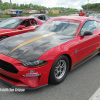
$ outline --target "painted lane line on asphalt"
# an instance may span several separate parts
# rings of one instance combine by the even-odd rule
[[[100,100],[100,88],[98,89],[97,90],[92,96],[91,96],[89,100]]]

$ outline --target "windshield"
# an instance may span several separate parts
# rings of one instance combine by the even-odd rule
[[[5,20],[1,22],[0,23],[0,28],[7,29],[13,29],[17,28],[17,27],[20,23],[21,21],[22,23],[23,19],[11,18]]]
[[[76,33],[80,23],[78,20],[78,22],[73,20],[62,21],[60,20],[61,21],[57,20],[59,21],[55,20],[49,20],[47,21],[39,27],[36,31],[45,31],[54,32],[59,35],[73,36],[77,34]]]

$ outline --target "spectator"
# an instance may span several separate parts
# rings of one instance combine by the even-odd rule
[[[89,14],[87,10],[86,13],[86,17],[89,17]]]
[[[79,15],[80,16],[85,16],[84,11],[83,13],[81,9]]]

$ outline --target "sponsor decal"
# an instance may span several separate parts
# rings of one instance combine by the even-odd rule
[[[25,89],[17,88],[0,88],[0,92],[25,92]]]

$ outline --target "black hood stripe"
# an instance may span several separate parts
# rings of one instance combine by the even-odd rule
[[[40,39],[51,35],[55,34],[57,33],[53,32],[51,33],[37,37],[24,42],[17,46],[12,50],[7,54],[9,54],[16,50],[17,49],[23,46],[32,42]]]

